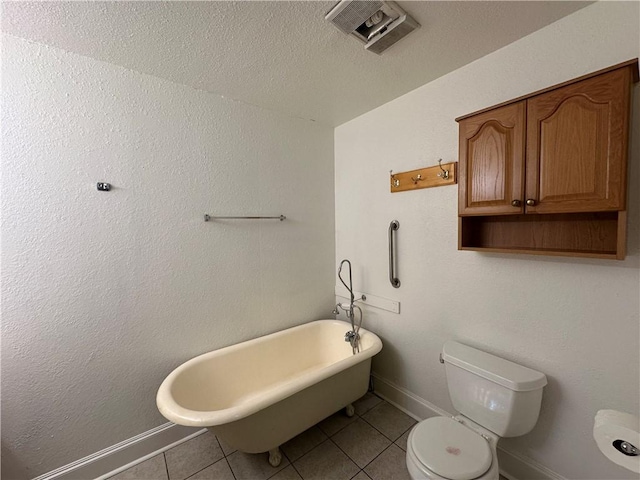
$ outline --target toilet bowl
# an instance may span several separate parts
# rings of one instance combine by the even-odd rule
[[[406,463],[410,476],[414,480],[498,480],[499,472],[496,451],[497,437],[490,432],[480,427],[464,417],[460,416],[455,418],[443,417],[433,417],[418,423],[411,431],[407,443]]]
[[[420,422],[411,431],[407,443],[406,464],[412,480],[499,480],[499,468],[497,454],[497,444],[500,438],[524,435],[533,429],[539,416],[543,388],[547,383],[546,376],[539,372],[451,340],[443,346],[440,363],[444,363],[448,389],[453,406],[460,414],[455,417],[433,417]]]

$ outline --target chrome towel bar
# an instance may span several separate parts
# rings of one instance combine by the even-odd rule
[[[273,219],[277,219],[281,221],[285,220],[286,216],[282,215],[276,216],[212,216],[204,213],[204,221],[207,222],[213,220],[219,219],[224,220],[254,220]]]

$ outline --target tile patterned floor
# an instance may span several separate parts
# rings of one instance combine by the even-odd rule
[[[356,414],[350,418],[340,411],[281,446],[283,457],[281,465],[275,468],[268,463],[266,454],[253,455],[235,451],[211,433],[203,434],[116,475],[110,480],[267,480],[398,480],[409,479],[405,461],[406,444],[409,431],[416,422],[412,418],[373,394],[369,393],[355,403]]]

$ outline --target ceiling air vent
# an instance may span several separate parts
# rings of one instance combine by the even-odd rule
[[[380,54],[392,45],[414,30],[420,27],[418,23],[398,6],[395,2],[386,1],[341,0],[324,17],[344,33],[353,35],[365,44],[365,49]]]

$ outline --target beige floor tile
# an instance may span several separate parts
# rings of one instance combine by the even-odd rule
[[[355,410],[358,415],[362,415],[383,401],[383,400],[371,392],[367,392],[366,394],[355,402],[354,403]]]
[[[348,425],[354,422],[359,416],[354,415],[353,417],[347,417],[343,410],[341,410],[336,413],[322,421],[317,425],[326,435],[331,436],[333,435]]]
[[[394,442],[404,433],[417,422],[413,419],[395,407],[386,402],[382,402],[361,417]]]
[[[223,453],[214,435],[209,431],[165,452],[166,461],[170,480],[182,480],[212,464],[224,457]]]
[[[263,480],[271,477],[291,463],[283,455],[282,462],[278,467],[273,467],[268,463],[268,453],[252,454],[237,451],[227,457],[236,480]]]
[[[391,444],[391,441],[367,423],[361,419],[359,419],[330,438],[336,443],[340,449],[344,451],[360,468],[364,468],[368,464]]]
[[[228,464],[226,459],[223,458],[210,466],[190,477],[188,477],[188,480],[234,480],[233,474]]]
[[[237,450],[228,444],[221,438],[216,436],[220,445],[225,456],[229,456],[230,455]]]
[[[394,444],[393,444],[365,468],[365,472],[370,476],[372,480],[411,480],[406,465],[406,453]]]
[[[155,456],[110,478],[110,480],[167,480],[167,473],[164,456],[162,453]]]
[[[344,454],[331,440],[327,440],[305,455],[293,464],[304,480],[348,480],[358,473],[359,467]]]
[[[289,466],[279,472],[274,476],[268,480],[302,480],[302,478],[294,468],[291,464]]]
[[[281,449],[286,455],[291,462],[295,462],[299,458],[306,453],[310,451],[329,437],[316,426],[314,426],[282,445]]]
[[[281,465],[276,468],[269,466],[267,453],[255,455],[239,452],[208,432],[121,473],[111,479],[116,480],[202,480],[321,480],[391,480],[408,478],[405,459],[406,444],[411,428],[416,422],[406,414],[369,392],[353,404],[358,414],[350,418],[340,411],[299,435],[282,446],[284,455]]]
[[[413,427],[409,429],[401,436],[395,441],[395,444],[399,446],[402,450],[407,451],[407,443],[409,435]]]

